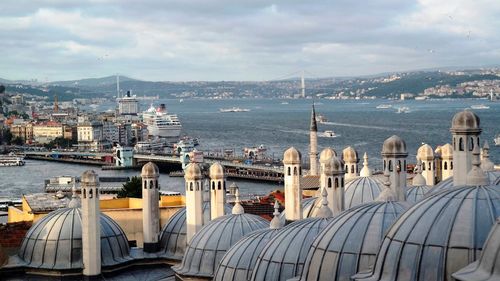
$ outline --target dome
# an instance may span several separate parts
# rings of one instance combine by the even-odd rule
[[[491,281],[500,280],[500,218],[498,218],[495,225],[490,232],[487,240],[484,246],[483,251],[479,260],[453,274],[453,277],[458,280],[467,281]]]
[[[356,275],[354,280],[404,280],[408,281],[417,280],[453,280],[450,275],[478,258],[488,234],[500,212],[500,189],[495,186],[461,186],[428,197],[414,205],[395,222],[388,231],[384,239],[372,272]]]
[[[141,177],[155,177],[159,176],[159,170],[156,164],[152,162],[149,162],[142,166]]]
[[[320,163],[327,163],[331,160],[330,159],[337,156],[336,151],[331,148],[324,148],[320,154]]]
[[[302,200],[302,210],[303,218],[314,217],[317,213],[319,209],[321,206],[321,198],[315,197],[310,197]],[[283,210],[280,215],[279,218],[283,226],[286,222],[286,220],[285,211]]]
[[[181,261],[182,259],[187,245],[186,238],[187,231],[186,228],[186,208],[184,207],[175,212],[163,228],[160,235],[160,251],[165,258]],[[211,218],[211,213],[210,202],[204,202],[203,207],[203,225],[207,224]],[[231,214],[232,205],[226,204],[225,207],[225,214]]]
[[[374,201],[378,197],[381,192],[383,188],[383,183],[371,175],[370,177],[358,177],[353,180],[346,183],[345,188],[344,195],[345,203],[345,210],[361,204]]]
[[[196,163],[189,163],[185,169],[185,173],[184,177],[186,181],[191,181],[198,180],[202,179],[202,174],[200,166]]]
[[[269,222],[259,216],[243,213],[244,214],[222,216],[215,219],[202,227],[193,237],[187,248],[181,264],[172,268],[178,275],[199,277],[206,278],[213,278],[216,268],[224,255],[230,248],[244,236],[258,229],[269,228]]]
[[[432,188],[429,191],[427,195],[431,194],[435,194],[441,191],[448,190],[452,188],[453,186],[453,177],[450,177],[440,182]],[[496,186],[500,185],[500,171],[488,171],[490,172],[485,172],[487,176],[489,181],[489,185],[496,185]]]
[[[349,278],[357,272],[369,269],[373,265],[386,231],[391,225],[408,207],[406,203],[389,201],[390,202],[373,202],[360,205],[341,213],[333,219],[317,237],[310,248],[300,280],[350,280]]]
[[[26,234],[20,249],[18,255],[26,264],[27,267],[51,270],[74,270],[83,268],[82,235],[82,216],[80,208],[64,208],[52,212],[48,214],[33,225]],[[103,267],[118,265],[129,261],[132,259],[129,254],[130,250],[127,238],[120,226],[108,216],[101,213],[100,217],[101,239],[101,262]]]
[[[210,178],[213,180],[220,179],[224,179],[224,170],[223,166],[219,163],[216,162],[210,166],[209,173]]]
[[[394,135],[384,141],[382,151],[382,156],[385,157],[399,157],[397,156],[405,157],[408,155],[405,141],[401,138],[398,136]]]
[[[87,183],[85,184],[95,185],[99,183],[99,179],[97,174],[92,170],[88,170],[84,172],[83,173],[81,177],[81,182],[82,184]]]
[[[455,114],[452,120],[452,126],[450,130],[453,133],[481,133],[480,123],[480,119],[473,111],[465,110]]]
[[[286,226],[272,239],[268,242],[257,259],[257,262],[253,272],[252,280],[286,280],[297,276],[301,273],[310,247],[313,241],[333,218],[308,218],[302,220],[296,221]]]
[[[427,144],[424,144],[418,149],[417,154],[417,159],[420,160],[424,161],[425,160],[434,160],[434,154],[433,150],[431,146]]]
[[[448,143],[444,144],[446,145],[440,146],[440,154],[442,159],[452,159],[453,157],[453,147]]]
[[[406,199],[408,202],[413,204],[416,203],[425,197],[425,194],[433,187],[425,185],[421,185],[419,186],[410,186],[407,190],[406,195]]]
[[[359,162],[358,154],[356,150],[353,147],[349,146],[343,150],[343,161],[346,163],[355,163]]]
[[[296,164],[301,164],[301,154],[298,150],[293,147],[291,147],[285,151],[284,155],[283,162],[285,165]]]
[[[253,232],[233,245],[227,252],[222,259],[215,274],[214,281],[218,280],[222,281],[229,280],[251,280],[252,273],[256,263],[258,255],[260,254],[267,243],[269,241],[278,234],[280,229],[263,229]]]

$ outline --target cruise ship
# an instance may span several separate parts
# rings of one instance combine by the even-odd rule
[[[147,125],[148,131],[150,136],[166,138],[174,138],[179,137],[181,132],[182,126],[176,114],[168,114],[166,109],[165,104],[161,104],[159,108],[155,108],[152,104],[148,110],[143,113],[143,122]]]

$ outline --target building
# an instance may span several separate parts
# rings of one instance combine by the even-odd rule
[[[139,105],[135,95],[131,96],[131,91],[127,91],[127,95],[123,97],[118,99],[118,113],[121,115],[132,115],[136,116],[138,114],[139,110]]]
[[[60,123],[52,121],[46,121],[48,122],[38,123],[33,125],[33,141],[40,144],[44,144],[48,143],[56,138],[64,137],[64,126]]]

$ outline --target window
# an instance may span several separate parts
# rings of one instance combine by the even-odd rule
[[[288,173],[287,173],[289,177],[291,174],[291,167],[288,167]]]
[[[384,160],[383,163],[383,170],[387,169],[386,168],[386,160]]]
[[[338,188],[339,187],[339,183],[338,178],[335,178],[335,188]]]
[[[352,165],[351,168],[351,173],[354,173],[354,165]]]
[[[331,188],[332,186],[332,180],[329,176],[328,181],[328,185],[327,183],[328,188]]]
[[[474,140],[472,137],[470,138],[469,151],[472,151],[474,147]]]
[[[93,191],[91,188],[89,191],[89,196],[87,197],[92,198],[93,198]]]
[[[297,167],[294,167],[294,175],[298,175],[298,172]]]
[[[447,170],[447,162],[445,160],[444,165],[444,169]]]
[[[453,170],[453,161],[450,161],[450,170]]]
[[[388,169],[391,173],[393,171],[392,166],[392,160],[389,160],[388,163]]]
[[[219,180],[218,185],[218,190],[221,190],[222,186],[221,188],[221,183]]]
[[[153,182],[151,179],[149,188],[152,189],[153,187]]]
[[[215,190],[215,182],[212,182],[212,190]]]
[[[84,200],[86,197],[86,189],[83,189],[83,194],[82,192],[83,195]]]
[[[192,191],[193,191],[193,184],[191,181],[189,184],[189,190]]]
[[[459,151],[464,151],[464,147],[463,140],[460,136],[459,141]]]
[[[342,176],[341,181],[341,187],[344,187],[344,179]]]
[[[425,163],[426,162],[422,162],[422,171],[425,171],[426,170]]]

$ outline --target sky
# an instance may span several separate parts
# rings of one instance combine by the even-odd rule
[[[306,71],[306,77],[354,76],[399,71],[456,66],[484,66],[500,63],[500,0],[370,0],[364,1],[342,0],[288,0],[280,1],[258,0],[153,0],[149,1],[111,0],[72,1],[68,0],[2,0],[0,7],[0,79],[37,79],[41,81],[69,80],[118,74],[150,81],[184,81],[205,80],[209,81],[250,80],[257,81],[280,79],[302,70]]]

